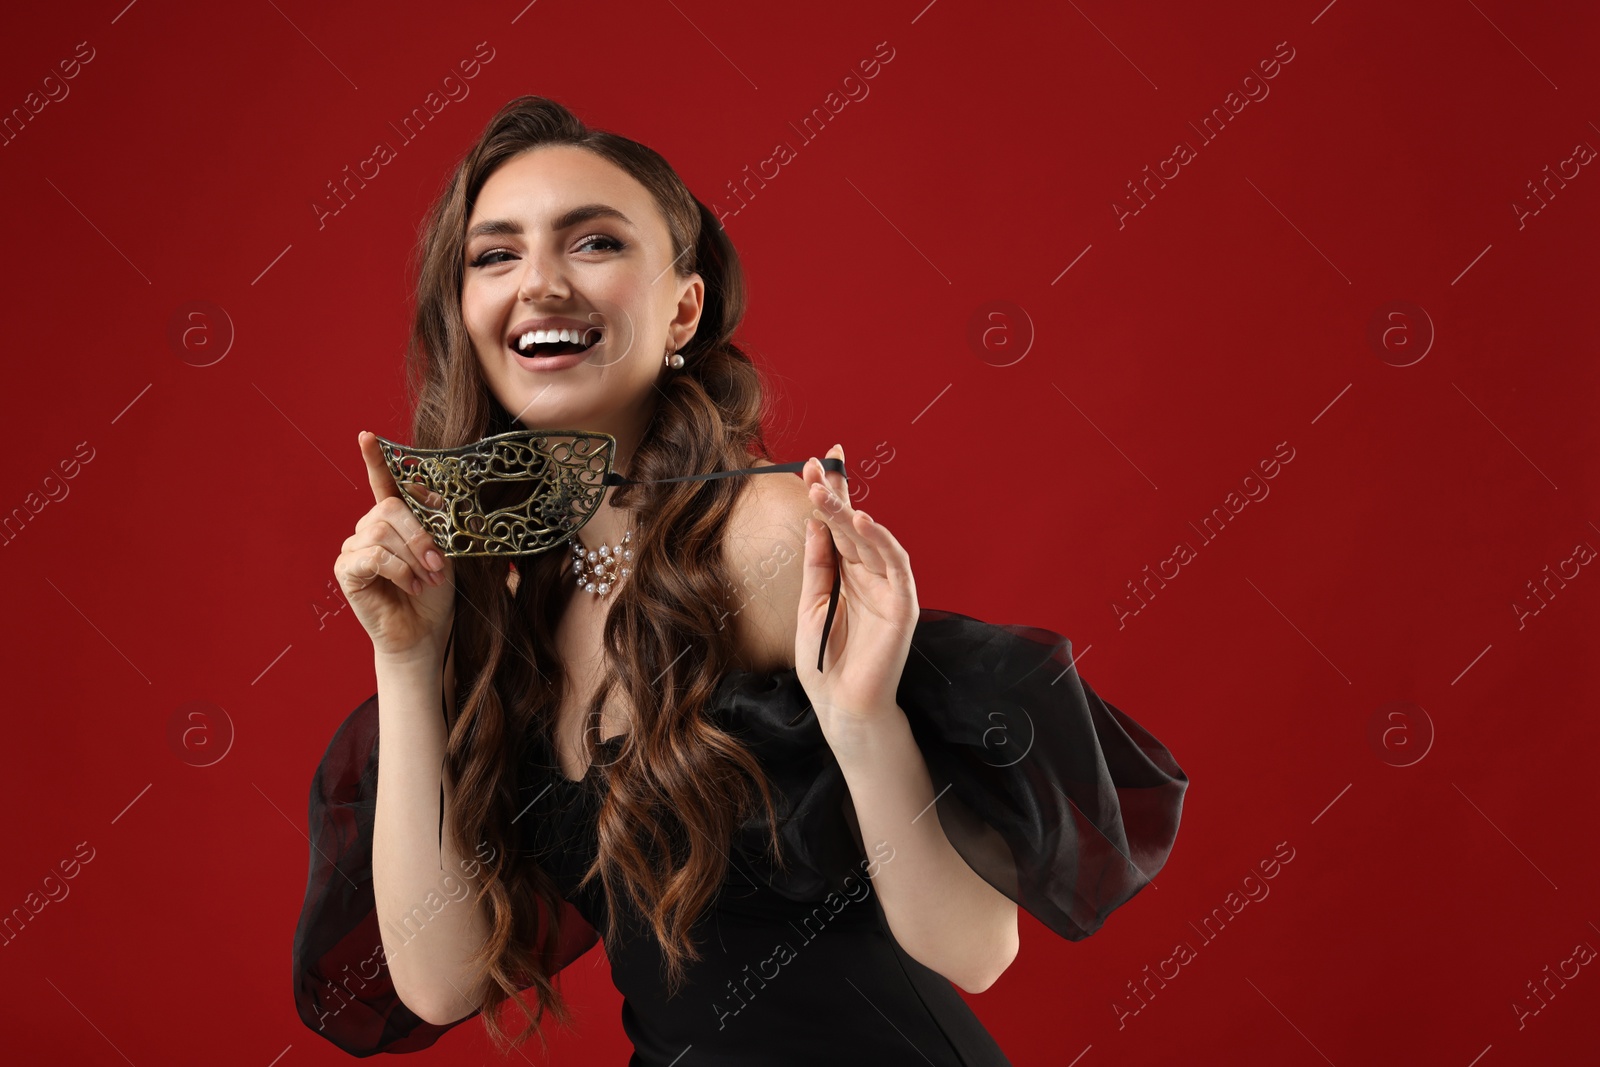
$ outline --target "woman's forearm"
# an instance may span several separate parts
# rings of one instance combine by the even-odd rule
[[[439,794],[446,733],[441,711],[441,659],[432,652],[397,660],[375,656],[379,711],[379,767],[372,851],[373,889],[385,955],[397,995],[424,1021],[440,1025],[463,1018],[476,1008],[476,992],[465,979],[467,961],[487,936],[488,925],[475,903],[477,862],[491,857],[462,856],[446,832],[441,856],[439,845]],[[454,799],[447,788],[445,816],[448,820]]]
[[[893,849],[892,860],[879,865],[873,881],[894,938],[910,956],[972,993],[980,992],[995,981],[1015,957],[1018,948],[1017,905],[977,874],[954,848],[942,828],[933,803],[936,793],[904,712],[897,707],[891,712],[831,727],[848,735],[829,738],[844,772],[863,845],[886,841]]]

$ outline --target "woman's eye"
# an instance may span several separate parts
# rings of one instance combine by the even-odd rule
[[[585,238],[575,246],[575,251],[585,251],[592,245],[599,245],[601,251],[620,251],[626,247],[622,242],[610,236],[597,234]],[[476,268],[495,264],[506,260],[498,257],[514,258],[513,253],[503,249],[494,249],[481,254],[470,262],[469,266]]]
[[[621,242],[609,236],[596,234],[585,238],[576,247],[581,250],[593,243],[600,242],[612,251],[621,250],[624,246]]]

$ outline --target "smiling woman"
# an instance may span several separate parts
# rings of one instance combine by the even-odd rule
[[[409,368],[416,449],[459,450],[519,429],[611,435],[617,481],[571,536],[575,551],[520,554],[513,582],[505,555],[439,555],[366,432],[359,436],[376,501],[344,544],[334,574],[374,644],[377,692],[348,715],[321,758],[310,796],[311,869],[293,949],[297,1006],[307,1026],[354,1055],[417,1050],[476,1013],[502,1051],[541,1031],[545,1011],[569,1022],[556,976],[603,937],[637,1064],[724,1063],[904,1062],[993,1067],[1009,1063],[951,984],[979,993],[1016,957],[1019,907],[1068,940],[1088,936],[1147,883],[1171,853],[1187,779],[1163,745],[1076,676],[1068,640],[1042,627],[1000,626],[918,605],[907,552],[888,529],[852,505],[839,444],[820,462],[772,464],[762,436],[762,376],[732,338],[744,313],[744,279],[729,237],[660,155],[633,140],[588,127],[554,101],[526,96],[503,107],[460,163],[422,231]],[[410,934],[407,919],[458,868],[472,886],[471,907],[433,907]],[[623,555],[616,581],[587,580],[617,545]],[[528,1025],[508,1039],[499,1018],[508,1001]],[[549,523],[571,502],[551,491]]]

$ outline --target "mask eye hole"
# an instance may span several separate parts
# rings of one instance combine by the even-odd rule
[[[513,508],[519,509],[537,494],[539,481],[529,479],[487,479],[479,484],[476,495],[480,509],[486,514]]]

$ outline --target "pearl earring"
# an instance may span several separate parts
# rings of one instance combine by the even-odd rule
[[[677,352],[672,352],[664,355],[664,364],[673,369],[678,369],[682,367],[685,361],[683,356]]]

